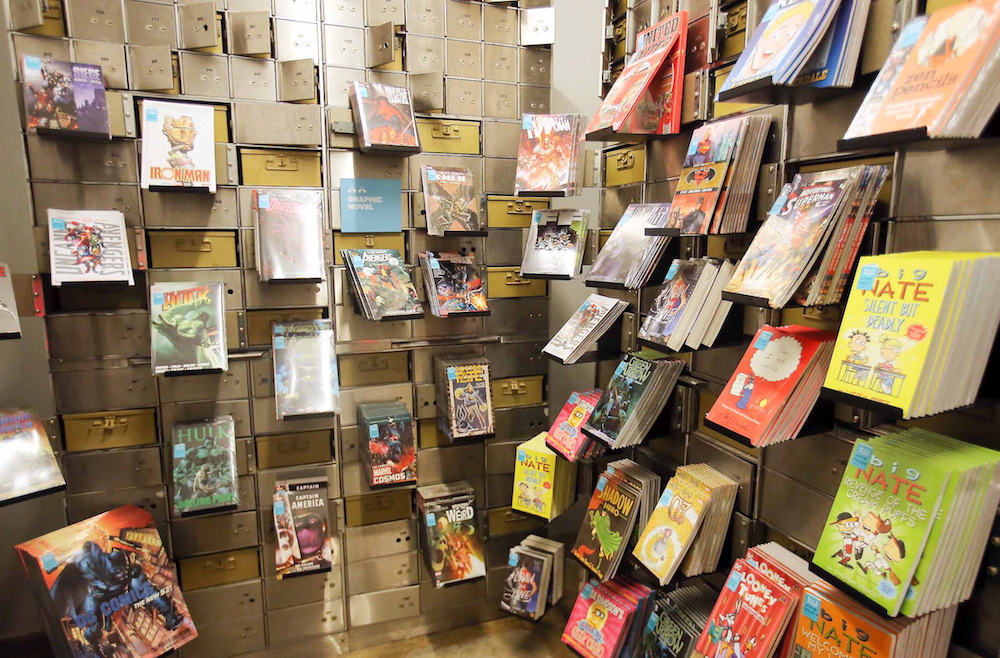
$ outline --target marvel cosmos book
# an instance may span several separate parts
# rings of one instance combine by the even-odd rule
[[[275,551],[276,575],[278,579],[307,574],[331,571],[332,565],[332,548],[330,544],[329,485],[324,477],[283,480],[275,482],[273,497],[273,512],[277,543]]]
[[[41,421],[31,410],[24,408],[8,408],[0,410],[0,504],[40,493],[65,487],[65,482],[48,436]]]
[[[423,540],[423,553],[434,587],[439,588],[451,583],[486,577],[482,518],[477,510],[474,489],[465,481],[417,487],[417,506]]]
[[[390,151],[414,153],[421,151],[410,93],[407,88],[372,82],[353,81],[350,88],[350,100],[358,130],[361,151]]]
[[[451,359],[437,356],[434,360],[435,375],[439,402],[445,400],[445,404],[438,403],[438,427],[450,439],[493,435],[495,421],[491,385],[489,360],[482,357],[459,357]]]
[[[176,423],[172,426],[172,453],[173,517],[179,517],[212,511],[234,509],[240,504],[236,461],[235,422],[232,416],[227,415],[204,421]]]
[[[156,101],[145,98],[141,106],[142,132],[141,189],[173,188],[198,189],[214,193],[216,189],[215,136],[215,114],[213,105]]]
[[[521,266],[521,274],[526,277],[537,276],[555,277],[571,279],[579,273],[582,263],[590,214],[590,210],[534,210],[530,224]]]
[[[414,419],[404,403],[396,401],[359,404],[357,410],[357,422],[361,436],[362,454],[369,486],[374,487],[417,482],[416,452],[414,438]],[[363,439],[367,433],[367,441]]]
[[[583,116],[574,114],[525,114],[522,118],[522,128],[518,148],[518,155],[515,179],[515,195],[568,196],[579,194],[581,187],[578,177],[578,163],[580,156]]]
[[[282,280],[306,280],[321,281],[326,277],[323,250],[323,192],[316,190],[255,190],[250,193],[255,225],[256,266],[261,281]]]
[[[272,345],[276,410],[276,418],[281,419],[292,416],[331,414],[340,412],[340,391],[333,323],[328,319],[319,319],[272,323]]]
[[[480,268],[476,265],[474,253],[465,254],[427,251],[418,254],[426,293],[434,316],[445,317],[475,314],[480,315],[488,313],[489,309]]]
[[[93,658],[97,656],[113,656],[125,658],[153,658],[172,652],[196,638],[198,634],[178,584],[176,574],[150,513],[140,508],[128,505],[92,517],[16,546],[30,585],[38,600],[52,647],[59,658]]]
[[[213,370],[224,371],[228,368],[228,353],[226,338],[223,284],[219,282],[166,282],[150,284],[150,311],[152,343],[151,347],[153,375],[193,371]]]
[[[48,209],[49,256],[52,285],[58,286],[64,283],[95,282],[122,282],[135,285],[124,217],[120,211],[72,210]]]
[[[375,321],[421,317],[423,311],[409,272],[399,252],[393,249],[342,249],[341,253],[349,271],[358,302],[366,318]]]
[[[28,55],[23,57],[21,74],[27,130],[41,135],[111,139],[109,115],[101,67],[96,65],[51,60]]]
[[[450,232],[479,232],[485,229],[481,216],[480,199],[476,191],[474,174],[471,169],[458,167],[446,167],[434,165],[423,165],[421,169],[427,229],[428,235],[443,236]]]
[[[21,328],[19,314],[17,308],[17,302],[14,292],[11,271],[8,264],[0,262],[0,339],[15,339],[21,337]]]

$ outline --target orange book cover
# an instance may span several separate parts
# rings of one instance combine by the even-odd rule
[[[822,587],[810,586],[804,590],[803,601],[794,624],[794,655],[810,656],[814,658],[884,658],[893,656],[896,637],[887,626],[876,621],[873,617],[842,598],[828,594]]]

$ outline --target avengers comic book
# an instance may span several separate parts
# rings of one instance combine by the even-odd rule
[[[255,222],[256,265],[261,281],[278,280],[323,280],[325,271],[322,240],[323,220],[322,208],[323,192],[316,190],[256,190],[252,190],[252,205]]]
[[[371,320],[380,320],[384,317],[419,317],[423,311],[408,270],[398,251],[378,249],[345,250],[341,252],[349,270],[365,314]]]
[[[29,581],[39,600],[50,639],[58,656],[71,658],[154,658],[175,650],[197,637],[197,632],[177,582],[177,577],[149,512],[130,505],[106,512],[18,545],[17,549]]]
[[[558,115],[524,114],[522,121],[522,128],[519,142],[514,194],[537,194],[570,195],[575,194],[579,185],[577,178],[577,164],[581,134],[582,119],[580,115],[562,114]]]
[[[123,213],[116,211],[68,210],[48,209],[49,256],[52,285],[58,286],[64,283],[93,282],[123,282],[134,286],[134,279]]]
[[[416,152],[420,152],[419,139],[409,90],[404,87],[398,87],[379,83],[355,81],[351,84],[350,97],[355,119],[359,129],[361,151],[382,150]]]
[[[223,284],[219,282],[165,282],[152,284],[150,310],[152,344],[151,361],[154,375],[177,372],[204,370],[216,370],[225,371],[228,367],[228,354],[226,342],[225,317],[223,299]]]
[[[167,102],[144,99],[141,106],[142,129],[141,189],[169,187],[200,188],[212,193],[216,191],[215,136],[215,112],[213,106],[206,104]]]
[[[273,496],[273,511],[276,539],[275,555],[276,575],[278,579],[305,574],[330,571],[332,567],[332,548],[330,542],[331,533],[329,509],[329,486],[326,477],[276,481]]]
[[[0,503],[50,490],[61,488],[66,484],[43,424],[33,412],[25,408],[0,409]]]
[[[473,254],[465,255],[454,253],[437,253],[428,251],[419,254],[427,296],[431,305],[432,313],[439,318],[470,313],[481,314],[489,310],[485,292],[484,282]]]
[[[480,201],[475,189],[475,180],[473,172],[469,168],[422,165],[421,172],[424,194],[424,200],[428,235],[444,236],[448,232],[477,232],[484,229],[480,212]]]
[[[29,55],[22,58],[22,83],[27,131],[43,134],[87,137],[111,139],[110,126],[105,87],[100,66],[89,64],[49,60]]]
[[[192,514],[236,508],[240,502],[236,461],[235,422],[232,416],[226,415],[209,420],[174,424],[172,428],[172,454],[173,514],[175,518]]]
[[[333,325],[330,319],[319,319],[276,323],[272,324],[272,337],[276,417],[280,419],[290,416],[338,413],[340,409],[340,393]]]

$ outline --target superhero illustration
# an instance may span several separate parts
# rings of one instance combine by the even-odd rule
[[[166,155],[168,166],[173,169],[192,169],[196,167],[191,154],[195,147],[195,140],[198,134],[194,119],[190,116],[184,115],[177,117],[165,113],[163,119],[162,132],[169,144],[169,149]]]
[[[104,258],[104,244],[101,227],[72,221],[67,223],[66,232],[64,239],[71,246],[75,259],[75,264],[81,267],[85,273],[99,274]]]
[[[99,66],[47,60],[27,55],[23,60],[22,76],[27,128],[51,131],[61,131],[109,135],[110,131],[105,91]]]
[[[688,300],[704,268],[704,263],[697,261],[678,261],[671,265],[672,277],[668,276],[665,287],[656,298],[640,331],[640,337],[648,340],[661,341],[670,337],[674,332],[680,320]]]
[[[256,225],[256,244],[259,274],[262,281],[277,279],[324,279],[322,232],[322,192],[306,190],[298,191],[274,191],[252,190]]]
[[[414,315],[420,314],[421,306],[410,277],[397,252],[390,250],[364,250],[359,252],[349,252],[354,255],[352,259],[361,289],[366,299],[367,305],[375,319],[387,316]]]
[[[486,399],[485,386],[483,382],[470,382],[464,385],[455,387],[453,394],[455,429],[455,434],[467,434],[485,431],[490,425],[489,419],[490,405]]]
[[[427,257],[438,266],[431,268],[437,301],[438,306],[437,310],[442,317],[455,313],[480,312],[489,309],[479,268],[475,266],[471,257],[465,257],[454,254],[440,254],[435,257],[429,251]]]
[[[629,378],[616,376],[612,379],[599,404],[592,414],[588,425],[600,431],[613,439],[619,434],[628,416],[632,403],[636,397],[635,382]]]
[[[578,237],[575,231],[569,226],[553,224],[543,224],[538,229],[535,244],[535,249],[539,251],[559,251],[576,250]]]
[[[314,479],[306,478],[276,482],[273,500],[273,510],[277,543],[276,548],[276,576],[280,578],[330,570],[332,565],[328,503],[328,484],[325,478]]]
[[[428,528],[431,550],[431,566],[434,573],[435,586],[441,586],[447,583],[486,576],[486,572],[483,550],[483,539],[479,530],[474,508],[466,501],[459,501],[435,513],[434,524]]]
[[[448,231],[482,231],[479,197],[475,190],[475,180],[471,170],[464,168],[424,165],[422,170],[425,208],[427,219],[428,234],[442,236]]]
[[[186,289],[172,290],[178,284],[153,284],[152,291],[151,321],[153,332],[153,358],[154,374],[160,374],[172,370],[223,369],[227,366],[227,352],[224,340],[225,333],[221,309],[221,284],[206,284]],[[179,284],[185,286],[198,284]]]
[[[608,309],[607,305],[587,300],[580,308],[556,334],[551,340],[549,346],[556,349],[563,349],[572,350],[588,335],[599,322],[603,314],[607,313]]]
[[[405,148],[418,148],[418,139],[409,92],[406,88],[376,83],[355,82],[352,91],[352,99],[355,105],[355,111],[363,130],[363,138],[365,144]]]
[[[578,127],[570,115],[525,115],[519,144],[515,192],[546,192],[571,191],[577,183],[572,179],[576,164],[575,159],[577,151]]]
[[[58,286],[67,283],[102,281],[135,284],[127,239],[124,214],[117,211],[97,211],[48,209],[49,263],[53,286]]]
[[[173,439],[173,461],[172,480],[174,488],[173,507],[175,516],[191,513],[235,507],[239,502],[235,449],[235,422],[231,416],[225,416],[209,421],[174,424],[172,429]]]
[[[416,454],[413,436],[413,423],[411,419],[399,419],[390,417],[383,423],[379,423],[368,442],[366,457],[369,461],[372,486],[416,481]]]
[[[742,119],[729,119],[708,124],[695,130],[688,148],[683,165],[683,169],[696,168],[713,163],[729,161],[735,151],[743,126]]]

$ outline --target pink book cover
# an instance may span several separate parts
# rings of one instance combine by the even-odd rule
[[[630,609],[626,601],[609,592],[593,579],[585,584],[577,599],[562,637],[563,642],[587,658],[610,658],[616,655],[619,643],[626,632]]]
[[[595,392],[589,391],[572,393],[548,433],[546,444],[567,459],[573,461],[578,458],[580,450],[588,438],[581,433],[581,426],[587,422],[596,405],[601,393],[599,389]]]

